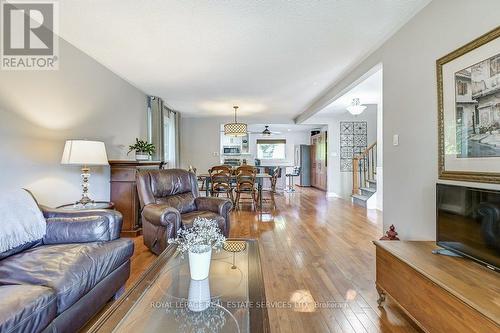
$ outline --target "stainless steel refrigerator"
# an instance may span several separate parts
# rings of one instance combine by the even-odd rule
[[[295,184],[301,186],[311,186],[311,154],[310,145],[296,145],[294,148],[294,162],[295,166],[301,166],[301,171],[300,176],[295,178],[294,181]]]

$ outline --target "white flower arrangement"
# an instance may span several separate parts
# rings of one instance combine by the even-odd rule
[[[217,250],[222,247],[226,239],[221,233],[217,223],[215,220],[198,217],[194,221],[192,227],[179,229],[177,233],[177,237],[168,239],[168,244],[178,244],[177,252],[183,253],[191,251],[197,253],[205,252],[208,246]]]

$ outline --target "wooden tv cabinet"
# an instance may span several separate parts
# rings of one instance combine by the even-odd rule
[[[432,254],[432,250],[438,248],[434,242],[414,241],[375,241],[376,249],[376,286],[380,296],[379,305],[385,301],[386,295],[390,296],[417,325],[425,332],[485,332],[500,332],[500,274],[478,264],[469,259]]]

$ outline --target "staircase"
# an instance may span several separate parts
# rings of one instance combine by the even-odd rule
[[[377,191],[376,173],[377,159],[377,143],[375,142],[359,155],[353,157],[352,166],[353,164],[353,184],[352,195],[351,195],[353,203],[366,208],[368,199]]]

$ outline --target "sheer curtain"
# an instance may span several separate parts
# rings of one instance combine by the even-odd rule
[[[164,142],[164,160],[169,168],[177,168],[179,165],[179,113],[165,107],[164,112],[164,128],[163,132]]]

